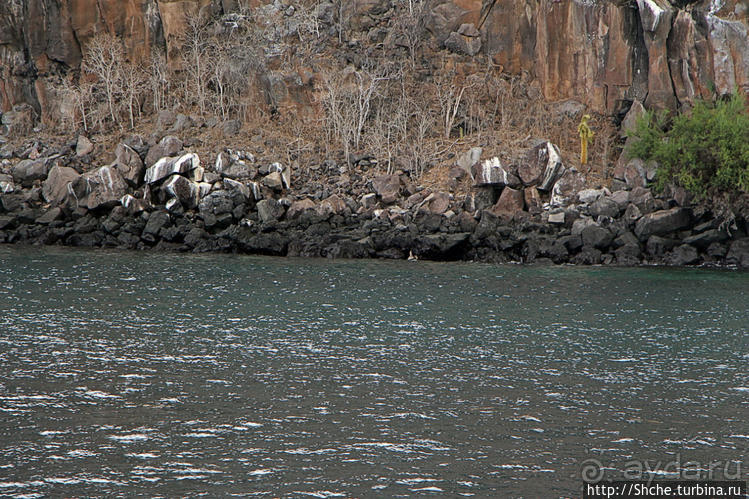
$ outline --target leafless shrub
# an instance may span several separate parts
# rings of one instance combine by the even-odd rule
[[[404,47],[408,52],[411,69],[415,69],[417,54],[424,40],[424,35],[427,15],[428,13],[427,2],[423,0],[400,0],[400,10],[393,19],[388,40],[391,45]]]
[[[117,112],[118,100],[122,93],[123,81],[122,65],[124,60],[124,52],[121,41],[112,34],[103,32],[94,36],[85,48],[82,67],[97,78],[103,87],[109,114],[112,122],[117,125],[120,121]]]
[[[208,57],[210,44],[210,40],[208,28],[209,24],[199,10],[193,10],[186,15],[186,26],[182,41],[183,46],[182,57],[183,70],[185,75],[185,94],[194,96],[201,115],[205,115],[207,104],[207,83],[210,73]]]
[[[348,159],[351,148],[358,149],[362,144],[362,140],[367,123],[371,116],[373,99],[382,83],[392,78],[392,75],[378,73],[364,69],[359,70],[352,69],[342,72],[332,70],[323,75],[324,90],[322,98],[322,102],[330,129],[330,135],[339,140],[344,149],[344,155]]]
[[[55,86],[55,91],[60,98],[61,122],[62,129],[70,128],[75,129],[82,127],[84,131],[89,132],[97,120],[92,116],[95,108],[95,100],[93,90],[93,84],[89,81],[84,80],[78,83],[73,83],[72,79],[63,78],[61,82]]]
[[[166,63],[166,56],[163,50],[157,48],[152,51],[147,67],[148,85],[152,98],[151,106],[154,113],[157,113],[165,108],[169,107],[169,99],[172,87],[172,79]]]

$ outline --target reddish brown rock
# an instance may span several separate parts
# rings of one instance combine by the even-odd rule
[[[306,198],[304,199],[295,201],[291,204],[286,213],[286,217],[291,220],[298,218],[301,214],[309,210],[314,210],[316,205],[311,199]]]
[[[540,195],[536,187],[529,187],[523,190],[525,204],[529,213],[534,214],[540,214],[543,208],[543,203],[541,199]]]
[[[383,203],[388,204],[394,203],[400,196],[401,181],[399,175],[382,175],[372,180],[372,186],[376,194],[379,196]]]
[[[491,209],[494,214],[502,218],[510,219],[517,213],[523,211],[524,205],[524,196],[523,191],[505,187],[502,192],[498,201]]]

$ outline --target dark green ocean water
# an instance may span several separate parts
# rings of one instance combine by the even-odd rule
[[[128,496],[393,497],[402,496],[547,497],[580,496],[582,473],[619,476],[639,462],[649,477],[675,478],[686,470],[747,478],[749,468],[749,273],[701,270],[496,266],[482,264],[284,259],[219,255],[208,256],[0,247],[0,496]]]

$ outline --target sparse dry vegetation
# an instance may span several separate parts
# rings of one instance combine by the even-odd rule
[[[487,58],[467,58],[442,51],[428,44],[424,27],[426,1],[400,0],[386,23],[387,37],[376,43],[349,40],[351,16],[344,2],[334,2],[333,9],[317,0],[296,3],[293,10],[277,11],[241,8],[239,12],[213,19],[198,11],[188,16],[179,61],[168,61],[164,52],[155,51],[147,61],[126,61],[121,42],[111,35],[99,34],[85,46],[81,75],[60,82],[57,92],[67,103],[62,126],[100,133],[121,133],[151,124],[159,112],[166,109],[217,123],[236,118],[244,125],[244,132],[233,140],[232,146],[249,146],[254,139],[262,140],[265,150],[299,163],[303,172],[308,164],[330,158],[354,168],[357,158],[366,157],[377,160],[381,172],[402,170],[417,178],[440,179],[459,153],[476,144],[485,148],[485,155],[499,155],[507,159],[533,138],[547,138],[560,146],[568,163],[576,163],[576,116],[557,112],[553,104],[545,102],[528,75],[506,75]],[[594,119],[592,126],[608,130],[597,135],[591,164],[605,164],[615,152],[608,124]],[[220,130],[209,128],[202,142],[221,141]],[[598,177],[604,179],[605,173],[601,167]]]

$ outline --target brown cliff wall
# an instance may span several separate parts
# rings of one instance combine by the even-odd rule
[[[426,29],[438,46],[463,23],[478,24],[484,13],[487,17],[481,28],[482,54],[488,54],[509,73],[527,72],[537,79],[546,100],[576,99],[597,111],[613,113],[625,102],[636,98],[655,108],[673,108],[711,92],[728,93],[735,88],[749,92],[749,37],[747,31],[748,0],[704,1],[694,3],[660,0],[602,1],[580,0],[516,0],[496,2],[489,0],[430,0]],[[42,118],[48,116],[47,77],[80,65],[82,47],[97,32],[106,31],[122,37],[128,57],[137,61],[148,55],[155,46],[172,56],[179,46],[179,35],[184,31],[185,12],[203,9],[217,14],[238,8],[236,0],[0,0],[0,104],[4,112],[21,102],[31,103]],[[346,5],[351,19],[366,18],[388,11],[390,0],[355,0]],[[359,29],[370,29],[366,22],[359,22]]]

